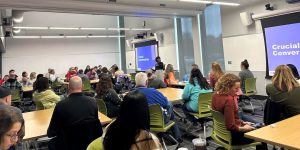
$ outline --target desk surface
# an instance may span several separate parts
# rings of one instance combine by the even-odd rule
[[[31,112],[23,113],[23,115],[25,122],[25,135],[24,140],[29,140],[38,138],[43,137],[47,135],[47,130],[50,123],[51,117],[52,117],[53,109],[47,109],[45,110],[35,111]],[[99,112],[98,114],[102,125],[104,125],[110,123],[112,120],[106,116]]]
[[[167,97],[168,100],[172,102],[177,102],[182,100],[182,97],[183,89],[173,88],[162,88],[157,90],[159,91],[166,97]]]
[[[292,117],[276,123],[274,123],[275,127],[272,127],[269,125],[265,127],[249,132],[245,134],[246,137],[258,141],[267,143],[290,149],[300,149],[300,130],[299,126],[300,122],[300,114],[296,116]]]
[[[23,92],[29,92],[33,91],[33,86],[23,86],[22,88]]]

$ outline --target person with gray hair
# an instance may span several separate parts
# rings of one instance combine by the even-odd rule
[[[136,86],[136,90],[146,95],[147,99],[148,105],[157,104],[158,104],[161,106],[165,113],[164,114],[164,119],[166,125],[169,121],[169,120],[173,120],[174,122],[175,117],[173,112],[172,105],[164,95],[157,90],[153,88],[147,88],[148,81],[147,74],[142,72],[138,73],[137,73],[135,77]],[[171,127],[171,129],[176,140],[180,143],[183,141],[181,137],[181,133],[176,123],[175,124],[175,125]]]
[[[69,96],[56,104],[47,133],[48,137],[55,137],[50,140],[49,145],[49,150],[72,149],[86,149],[89,143],[102,135],[102,130],[98,115],[98,108],[95,99],[91,97],[85,96],[82,92],[82,86],[83,88],[81,77],[75,76],[70,79],[69,84]],[[86,124],[87,121],[90,124]],[[66,132],[70,130],[73,131]],[[85,124],[81,125],[78,124]]]
[[[167,86],[161,79],[157,78],[155,74],[154,74],[152,69],[149,69],[144,72],[146,73],[148,78],[147,83],[148,81],[147,86],[149,88],[156,88],[154,89],[166,88]]]

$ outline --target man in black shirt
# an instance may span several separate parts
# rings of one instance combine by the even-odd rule
[[[69,96],[65,99],[59,102],[56,106],[54,110],[50,124],[47,133],[48,137],[55,137],[49,143],[49,150],[53,149],[58,150],[62,149],[67,150],[67,149],[78,150],[86,149],[89,143],[102,135],[102,130],[100,122],[98,116],[98,110],[96,102],[94,98],[83,95],[82,90],[82,81],[80,77],[75,76],[70,79],[69,86]]]

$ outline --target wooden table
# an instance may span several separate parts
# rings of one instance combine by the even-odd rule
[[[33,91],[33,86],[23,86],[22,88],[23,92],[29,92]]]
[[[95,84],[99,82],[99,79],[94,79],[96,80],[90,80],[90,82],[91,84]],[[69,82],[67,82],[63,81],[63,84],[67,84],[68,86]]]
[[[35,139],[42,137],[44,137],[47,135],[47,131],[52,115],[54,109],[44,109],[46,110],[35,111],[31,112],[23,113],[23,117],[25,121],[25,134],[24,141]],[[106,116],[99,112],[98,111],[99,118],[101,122],[102,126],[103,125],[110,123],[112,120]]]
[[[181,102],[182,98],[183,89],[173,88],[169,88],[170,87],[166,88],[162,88],[157,90],[159,91],[166,97],[167,97],[168,100],[172,102]]]
[[[272,127],[271,125],[249,132],[245,134],[245,137],[258,141],[263,142],[282,147],[289,149],[300,149],[300,121],[300,114],[296,116],[292,117],[276,123],[274,123],[275,127]]]
[[[182,88],[183,90],[184,86],[185,88],[186,82],[179,82],[177,83],[169,84],[168,86],[176,88]]]

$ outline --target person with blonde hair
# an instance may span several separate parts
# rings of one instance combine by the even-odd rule
[[[224,74],[218,81],[218,83],[215,88],[216,92],[213,94],[212,99],[212,109],[216,111],[218,111],[224,115],[225,124],[227,131],[228,129],[231,133],[232,137],[231,141],[233,145],[241,145],[248,144],[253,142],[253,140],[244,137],[244,133],[254,130],[255,128],[251,126],[253,124],[250,122],[245,122],[240,119],[238,113],[238,106],[236,101],[234,97],[239,90],[241,81],[240,78],[233,74]],[[267,150],[267,145],[264,143],[261,145],[256,146],[256,149],[265,149]]]
[[[175,75],[173,66],[172,64],[168,64],[165,71],[164,81],[167,85],[171,84],[178,83],[178,80],[175,79]]]
[[[221,68],[220,64],[216,62],[213,62],[211,65],[212,70],[209,75],[210,86],[213,88],[215,87],[215,85],[220,77],[223,75],[224,75],[224,73]]]
[[[33,85],[33,84],[36,80],[36,72],[31,72],[29,78],[29,84],[32,85]]]
[[[272,78],[272,83],[267,85],[266,87],[266,91],[269,96],[270,96],[271,100],[282,105],[285,109],[284,109],[287,116],[293,116],[299,114],[300,114],[300,89],[299,84],[294,77],[291,70],[288,66],[284,65],[280,65],[276,68],[274,76]]]

